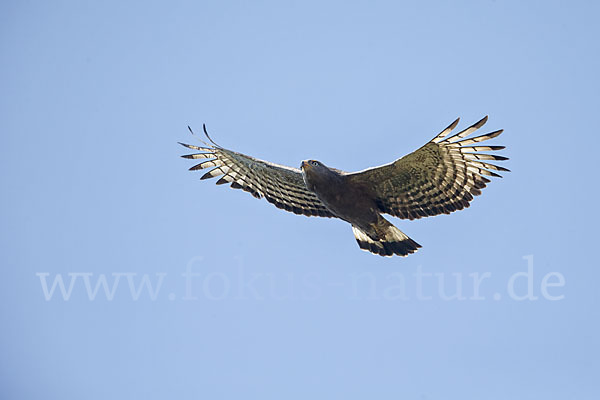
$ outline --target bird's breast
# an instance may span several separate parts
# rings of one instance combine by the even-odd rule
[[[316,185],[313,190],[322,203],[333,213],[340,218],[350,222],[360,220],[371,219],[374,214],[375,207],[375,203],[367,191],[363,189],[344,182],[336,183],[331,182],[326,186]]]

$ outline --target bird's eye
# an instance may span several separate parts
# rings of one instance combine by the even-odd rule
[[[319,165],[318,161],[316,161],[312,160],[311,162],[310,160],[310,164],[314,166],[318,166]]]

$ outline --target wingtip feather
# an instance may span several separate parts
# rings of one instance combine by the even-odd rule
[[[475,126],[478,128],[479,128],[484,125],[487,121],[488,119],[488,115],[485,115],[483,118],[474,125]]]
[[[207,131],[206,125],[207,124],[203,123],[203,130],[205,135],[212,144],[218,147],[220,147],[217,143],[213,141],[213,140],[210,136]]]

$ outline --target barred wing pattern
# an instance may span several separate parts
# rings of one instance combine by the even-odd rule
[[[347,175],[351,182],[359,183],[370,188],[381,211],[397,217],[411,220],[433,215],[446,214],[468,207],[473,197],[481,194],[481,190],[491,181],[484,176],[500,177],[495,171],[509,171],[507,168],[485,162],[489,160],[503,161],[508,159],[502,156],[482,153],[481,152],[502,150],[505,146],[468,146],[473,144],[494,138],[501,134],[502,130],[471,138],[465,138],[483,126],[487,120],[487,116],[475,124],[452,136],[448,136],[458,123],[459,119],[455,121],[428,143],[416,151],[401,158],[390,164],[365,170]]]
[[[207,143],[205,148],[182,143],[180,144],[190,149],[201,151],[201,153],[192,154],[181,156],[190,159],[207,159],[189,169],[198,170],[214,167],[199,179],[205,179],[222,176],[215,184],[230,184],[232,188],[241,189],[250,193],[257,198],[263,197],[277,207],[294,213],[309,216],[334,217],[320,200],[311,192],[306,189],[301,170],[271,163],[220,147],[213,142],[213,146]]]

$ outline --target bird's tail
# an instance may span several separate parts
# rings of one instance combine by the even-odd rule
[[[352,229],[357,242],[360,248],[382,256],[390,256],[394,255],[406,256],[417,251],[421,246],[393,225],[383,217],[379,217],[378,223],[371,225],[372,231],[370,235],[356,226],[352,225]]]

